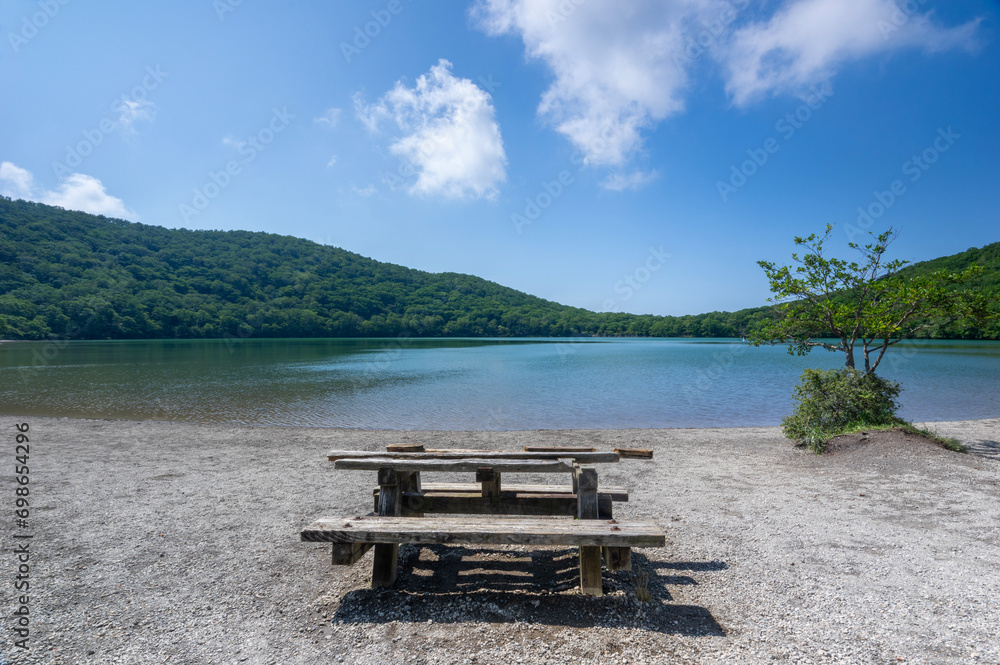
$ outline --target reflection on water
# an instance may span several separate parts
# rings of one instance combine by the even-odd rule
[[[249,340],[0,343],[0,414],[400,429],[540,429],[776,425],[792,408],[790,393],[804,367],[839,367],[842,355],[817,350],[807,357],[788,356],[784,347],[753,348],[733,340],[685,339],[402,339]],[[891,348],[879,371],[903,383],[903,416],[917,421],[983,418],[1000,416],[1000,344],[993,342],[912,342]]]

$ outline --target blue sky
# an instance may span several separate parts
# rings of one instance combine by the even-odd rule
[[[837,223],[834,248],[845,255],[848,236],[897,226],[896,258],[923,260],[1000,240],[997,230],[1000,87],[997,3],[871,0],[679,1],[524,0],[327,2],[208,0],[161,3],[8,0],[0,8],[0,193],[172,228],[259,230],[294,235],[421,270],[471,273],[558,302],[592,309],[675,315],[758,306],[769,293],[756,259],[789,260],[793,238]]]

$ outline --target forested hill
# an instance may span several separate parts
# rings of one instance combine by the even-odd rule
[[[692,316],[669,321],[683,327],[667,328],[662,317],[596,313],[547,301],[474,276],[452,273],[435,274],[371,260],[354,253],[292,237],[258,232],[172,230],[77,212],[36,203],[0,198],[0,339],[39,339],[51,334],[83,339],[146,338],[205,338],[231,335],[264,337],[419,336],[525,336],[727,334],[713,322],[703,331]]]
[[[172,230],[0,197],[0,339],[39,339],[54,336],[81,339],[255,337],[428,336],[740,336],[769,311],[766,307],[679,317],[601,313],[561,305],[472,276],[453,273],[434,274],[375,261],[347,251],[296,238],[268,233]],[[952,262],[943,267],[958,269],[974,260],[988,268],[985,277],[995,287],[1000,272],[999,243],[935,261]],[[957,331],[963,336],[978,337],[977,331]]]

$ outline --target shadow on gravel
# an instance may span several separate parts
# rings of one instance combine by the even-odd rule
[[[449,624],[482,622],[487,623],[522,623],[572,627],[627,627],[680,635],[725,636],[725,632],[707,608],[675,603],[669,587],[697,585],[699,579],[728,568],[724,562],[665,562],[652,560],[635,550],[632,556],[632,571],[603,572],[604,597],[595,598],[578,595],[579,570],[576,548],[550,549],[475,548],[443,546],[401,546],[398,580],[392,589],[358,589],[343,595],[331,619],[336,623],[386,623],[391,622]],[[651,599],[644,603],[637,598],[639,588],[647,589]],[[688,571],[691,575],[663,574],[667,571]],[[643,571],[649,577],[644,586],[640,575]]]
[[[719,561],[697,562],[663,562],[655,561],[650,563],[650,566],[657,570],[672,570],[698,572],[715,572],[727,569],[727,563]],[[665,575],[659,574],[660,582],[667,585],[696,585],[697,581],[693,577],[685,575]]]
[[[993,459],[1000,459],[1000,442],[996,441],[975,441],[967,444],[970,453],[981,456]]]

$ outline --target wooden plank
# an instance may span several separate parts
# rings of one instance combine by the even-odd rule
[[[373,545],[373,543],[332,543],[332,564],[350,566],[357,562]]]
[[[653,459],[653,449],[639,449],[619,448],[615,448],[614,452],[620,455],[621,458],[640,459]]]
[[[627,547],[604,547],[604,553],[606,564],[609,570],[631,570],[631,549]]]
[[[499,498],[501,490],[501,473],[493,468],[483,467],[476,470],[476,481],[481,484],[481,495],[485,498]]]
[[[503,485],[501,495],[507,492],[520,493],[553,494],[565,493],[574,494],[571,485],[516,484],[508,483]],[[481,489],[478,484],[472,483],[424,482],[420,487],[425,492],[477,492]],[[628,490],[622,487],[612,486],[600,486],[597,493],[609,495],[614,502],[627,502],[629,498]],[[377,488],[373,491],[377,492]]]
[[[581,546],[579,551],[580,571],[580,590],[583,595],[599,597],[603,595],[601,553],[601,547]]]
[[[579,468],[573,472],[577,476],[578,496],[578,513],[577,517],[580,519],[598,519],[598,493],[597,489],[598,483],[598,479],[596,470],[592,468]]]
[[[324,517],[304,528],[299,535],[304,542],[370,542],[379,543],[556,545],[638,547],[664,547],[666,534],[657,526],[649,521],[597,520],[568,520],[556,518],[522,517],[515,518],[489,517],[432,517],[416,518],[382,516]]]
[[[396,580],[398,572],[398,555],[399,541],[382,541],[375,545],[374,559],[372,573],[372,588],[383,588],[391,586]],[[389,468],[380,468],[378,474],[379,492],[378,515],[384,517],[394,517],[400,514],[402,493],[399,487],[399,479],[396,470]]]
[[[597,486],[598,488],[598,478],[596,470],[591,467],[578,468],[573,471],[578,489],[578,520],[597,520],[599,516]],[[592,546],[580,546],[579,551],[580,581],[581,594],[593,596],[599,596],[603,595],[601,568],[601,548]]]
[[[420,492],[420,473],[418,472],[407,471],[407,472],[399,472],[399,489],[401,494],[408,492]],[[416,511],[413,516],[419,516],[422,514]]]
[[[462,460],[466,459],[489,460],[555,460],[563,458],[573,459],[582,463],[609,463],[618,462],[620,458],[617,453],[608,451],[571,453],[555,452],[484,451],[436,451],[414,452],[393,452],[345,450],[332,450],[327,453],[328,460],[333,461],[352,459],[379,459],[388,458],[396,460]]]
[[[437,471],[474,472],[481,467],[490,467],[502,472],[534,472],[538,473],[553,472],[572,472],[573,466],[569,461],[554,459],[527,459],[523,460],[509,459],[478,459],[474,458],[458,459],[399,459],[383,457],[381,458],[365,458],[337,459],[334,463],[336,469],[363,470],[377,470],[381,468],[393,468],[397,471]]]
[[[405,453],[422,452],[426,449],[423,444],[386,444],[386,450],[391,453]]]
[[[474,449],[452,448],[446,448],[442,449],[438,448],[434,448],[430,449],[426,449],[425,452],[432,453],[458,453],[473,456],[478,456],[484,453],[502,453],[506,451],[495,449]]]
[[[436,513],[478,515],[538,515],[577,517],[577,496],[565,493],[552,494],[530,493],[516,493],[502,490],[500,497],[483,497],[480,492],[464,493],[427,492],[403,493],[401,515],[408,516]],[[610,519],[612,511],[610,495],[598,494],[598,509],[600,517]]]
[[[594,452],[598,449],[592,447],[563,446],[524,446],[523,449],[526,452],[543,452],[570,453]]]

